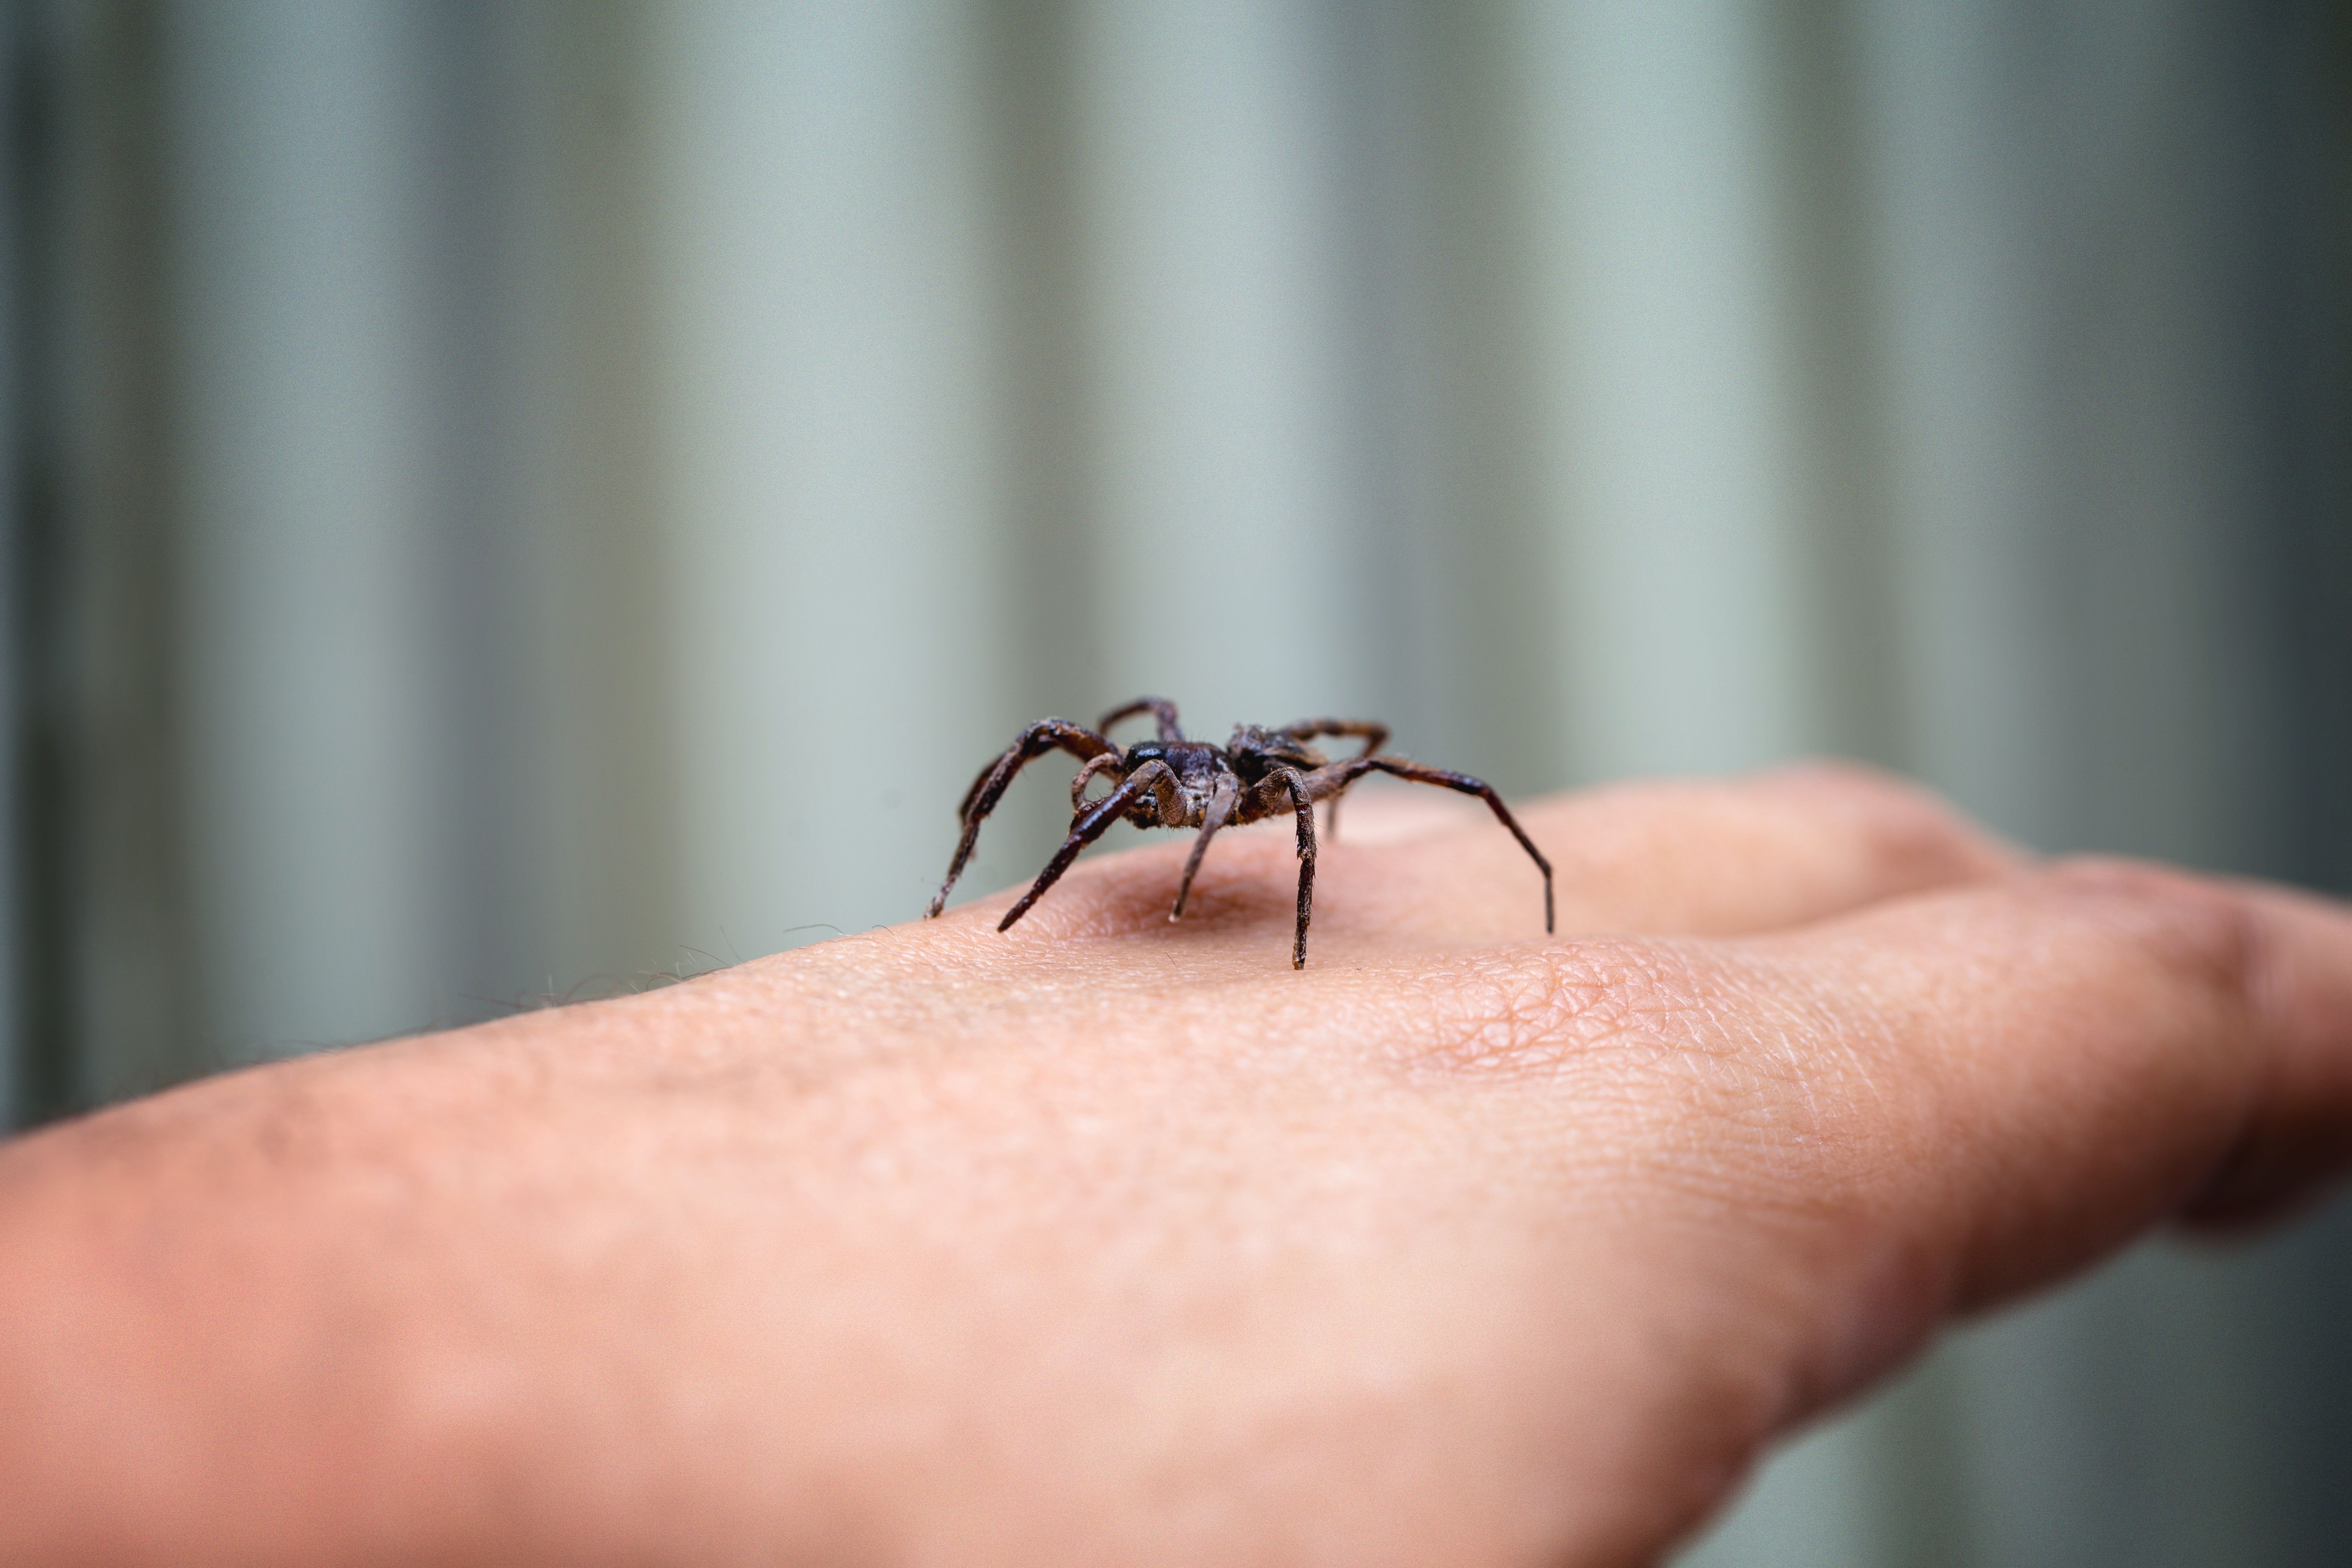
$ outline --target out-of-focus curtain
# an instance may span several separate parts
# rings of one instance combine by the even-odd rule
[[[1528,793],[1632,773],[1734,768],[1829,751],[1906,768],[2021,838],[2352,887],[2352,515],[2347,514],[2347,36],[2321,4],[1361,5],[987,0],[772,5],[33,3],[8,26],[4,470],[13,486],[0,690],[7,748],[7,1114],[27,1121],[221,1065],[626,986],[917,914],[942,868],[960,789],[1024,720],[1164,691],[1200,732],[1335,710],[1388,718],[1402,748]],[[2277,1564],[2342,1561],[2352,1529],[2352,1212],[2224,1257],[2154,1245],[2057,1299],[1959,1335],[1894,1390],[1789,1451],[1691,1563]],[[991,829],[969,888],[1011,882],[1044,858],[1057,791],[1037,784]]]

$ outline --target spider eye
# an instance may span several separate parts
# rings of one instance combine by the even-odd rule
[[[1140,742],[1130,748],[1127,753],[1126,763],[1129,769],[1150,761],[1163,759],[1165,755],[1164,747],[1158,742]]]

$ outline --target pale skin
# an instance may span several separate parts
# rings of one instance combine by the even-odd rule
[[[1846,770],[1809,770],[1725,784],[1635,786],[1535,804],[1521,817],[1559,869],[1560,936],[1543,938],[1537,879],[1516,843],[1479,815],[1363,800],[1321,861],[1309,966],[1289,966],[1294,861],[1280,831],[1222,837],[1172,926],[1182,839],[1083,864],[1009,934],[992,929],[1012,894],[646,994],[227,1076],[0,1146],[0,1553],[8,1563],[1630,1564],[1652,1562],[1709,1517],[1774,1437],[1868,1387],[1952,1321],[2065,1277],[2169,1217],[2242,1220],[2308,1197],[2352,1152],[2352,913],[2318,899],[2121,864],[2033,864],[1899,784]]]

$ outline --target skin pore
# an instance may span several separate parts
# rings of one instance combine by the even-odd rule
[[[2352,1150],[2352,914],[2321,900],[2120,863],[2035,864],[1903,784],[1847,768],[1803,768],[1730,783],[1638,785],[1537,803],[1520,817],[1559,870],[1559,935],[1546,940],[1526,855],[1475,805],[1358,799],[1320,861],[1310,963],[1289,967],[1295,862],[1281,827],[1222,837],[1172,925],[1181,839],[1082,863],[1010,933],[993,930],[1012,894],[644,994],[225,1076],[0,1146],[0,1561],[29,1563],[1628,1564],[1653,1562],[1718,1506],[1774,1436],[1867,1386],[1953,1320],[2078,1270],[2167,1217],[2253,1218],[2314,1193]]]

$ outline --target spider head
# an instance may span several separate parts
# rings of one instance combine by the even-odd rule
[[[1125,772],[1131,773],[1148,762],[1167,759],[1168,748],[1163,742],[1157,741],[1145,741],[1133,745],[1126,752],[1122,765]]]

